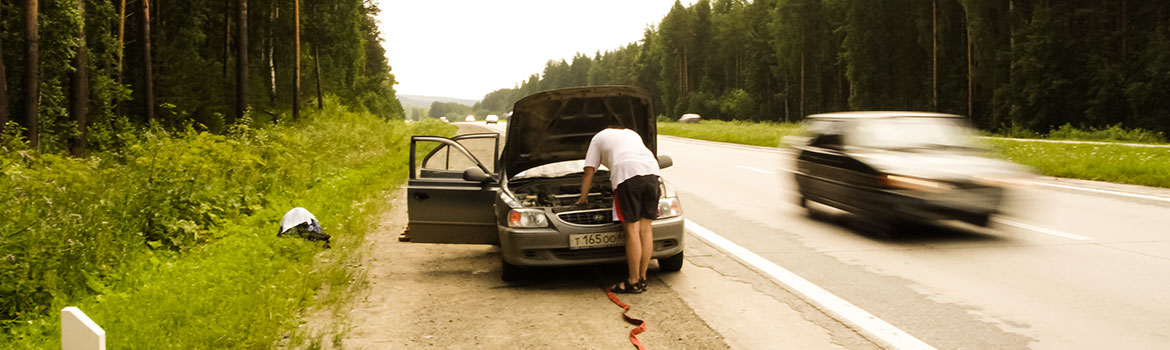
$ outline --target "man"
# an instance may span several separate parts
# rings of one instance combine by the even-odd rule
[[[653,250],[652,220],[657,219],[657,208],[659,197],[659,175],[660,171],[656,157],[644,144],[641,136],[634,131],[617,125],[613,125],[596,134],[591,140],[586,156],[580,197],[576,203],[580,205],[586,203],[589,190],[592,186],[592,179],[599,165],[604,165],[609,169],[611,185],[614,189],[615,221],[621,221],[625,235],[625,247],[628,269],[628,276],[626,280],[613,285],[610,289],[619,293],[640,293],[645,291],[646,274]]]

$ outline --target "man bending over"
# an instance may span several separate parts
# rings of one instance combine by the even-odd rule
[[[628,276],[626,280],[613,285],[610,289],[619,293],[640,293],[646,290],[646,274],[654,247],[651,221],[657,218],[657,209],[659,197],[659,177],[660,171],[656,157],[644,144],[641,136],[634,131],[617,126],[612,126],[595,134],[591,141],[584,162],[584,173],[578,205],[586,203],[589,190],[592,186],[592,179],[599,165],[604,165],[609,169],[611,184],[614,189],[614,205],[616,221],[621,221],[625,235],[625,247],[628,269]]]

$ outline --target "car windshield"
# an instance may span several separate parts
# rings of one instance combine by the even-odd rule
[[[887,118],[858,120],[845,135],[845,143],[849,146],[882,149],[948,148],[972,148],[971,136],[958,120],[946,118],[903,117],[897,118]]]
[[[557,177],[583,172],[584,166],[584,159],[579,160],[565,161],[547,164],[528,169],[518,173],[513,178],[513,180],[528,178],[545,177]],[[603,164],[599,170],[607,170]]]

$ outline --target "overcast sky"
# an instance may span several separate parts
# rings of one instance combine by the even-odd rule
[[[592,56],[597,51],[612,50],[641,39],[647,25],[656,25],[670,9],[674,0],[378,0],[382,35],[390,64],[399,84],[396,90],[400,94],[451,97],[479,100],[487,93],[502,88],[510,88],[530,75],[540,73],[549,59],[569,59],[578,51]],[[695,0],[682,0],[684,7]]]

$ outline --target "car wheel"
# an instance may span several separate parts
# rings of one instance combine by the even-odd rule
[[[658,259],[658,262],[661,272],[675,272],[680,271],[683,265],[684,257],[683,251],[675,255],[668,258],[662,259],[663,258]]]
[[[526,275],[526,271],[522,268],[518,266],[511,264],[507,262],[501,257],[501,280],[508,282],[517,281],[523,279]]]

